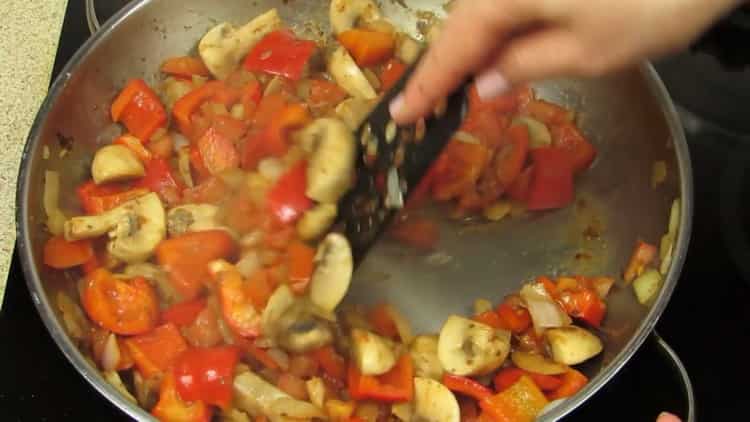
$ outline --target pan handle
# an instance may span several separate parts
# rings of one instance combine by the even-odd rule
[[[687,412],[683,422],[695,422],[697,417],[694,390],[688,373],[684,365],[672,347],[655,331],[652,334],[652,339],[655,345],[665,358],[668,359],[679,376],[687,401]]]
[[[92,35],[98,31],[101,26],[96,13],[95,6],[95,0],[85,0],[85,10],[86,18],[89,30]]]

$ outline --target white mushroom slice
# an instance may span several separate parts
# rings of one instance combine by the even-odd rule
[[[455,395],[441,383],[430,378],[414,377],[414,394],[413,413],[411,420],[415,421],[434,422],[460,422],[460,409]]]
[[[545,332],[545,336],[550,348],[552,359],[556,362],[566,365],[576,365],[585,361],[599,354],[603,349],[603,345],[601,341],[598,337],[587,330],[576,326],[563,327],[550,329]]]
[[[254,45],[266,35],[282,26],[282,22],[275,8],[255,18],[239,29],[228,23],[222,23],[209,30],[201,40],[198,46],[199,53],[206,66],[217,79],[225,79],[238,65],[242,59],[247,55]]]
[[[356,156],[356,143],[352,131],[340,120],[333,118],[322,118],[316,120],[300,133],[303,144],[307,144],[312,151],[307,170],[307,179],[306,196],[320,203],[336,203],[352,185]]]
[[[367,116],[373,109],[377,103],[375,100],[365,100],[361,98],[348,98],[337,105],[335,109],[336,115],[345,123],[349,126],[352,131],[356,130],[364,121]]]
[[[331,233],[325,237],[318,248],[315,259],[315,269],[311,277],[309,297],[312,303],[326,311],[333,311],[343,299],[349,287],[353,270],[353,261],[351,248],[346,238],[339,233]]]
[[[96,153],[93,160],[91,170],[93,179],[96,184],[129,180],[139,178],[145,176],[145,168],[137,156],[129,149],[122,145],[108,145],[99,149]]]
[[[279,321],[284,314],[295,302],[295,296],[287,284],[281,284],[273,293],[269,298],[267,304],[262,313],[261,322],[262,331],[266,337],[271,338],[275,337],[277,330],[277,326]]]
[[[416,337],[411,344],[409,350],[414,366],[416,376],[426,378],[430,378],[438,380],[442,378],[444,370],[438,357],[438,336],[432,336],[422,335]]]
[[[337,215],[337,206],[334,204],[318,204],[313,208],[305,212],[302,217],[298,222],[296,227],[298,234],[302,240],[308,241],[317,239],[327,232],[335,220]]]
[[[109,253],[115,258],[128,263],[136,263],[146,261],[152,254],[156,247],[165,238],[166,226],[164,208],[161,201],[156,193],[150,193],[127,202],[113,209],[99,215],[74,217],[67,221],[64,226],[65,238],[70,241],[96,237],[108,233],[110,240],[107,246]]]
[[[156,286],[160,299],[167,304],[171,304],[179,302],[183,299],[175,289],[169,279],[168,274],[160,267],[154,264],[144,262],[128,265],[124,268],[122,274],[123,278],[127,279],[131,279],[135,277],[143,277],[150,281]]]
[[[526,371],[538,374],[547,375],[557,375],[565,373],[568,370],[566,366],[549,360],[540,354],[527,352],[516,350],[511,355],[511,361],[519,368]]]
[[[511,335],[509,331],[496,329],[487,325],[459,316],[451,315],[441,329],[438,344],[438,357],[443,368],[449,373],[462,376],[475,375],[484,375],[498,368],[505,360],[510,350]]]
[[[167,214],[167,228],[170,236],[177,236],[185,233],[219,229],[227,230],[230,234],[235,235],[232,231],[221,225],[219,221],[219,207],[209,204],[189,204],[172,208]]]
[[[376,3],[371,0],[332,0],[330,4],[329,15],[329,20],[334,33],[337,34],[353,28],[360,19],[365,22],[369,22],[381,19],[381,13]]]
[[[394,346],[391,341],[366,330],[358,329],[353,329],[351,333],[353,359],[359,370],[365,375],[381,375],[392,369],[396,363],[396,356],[394,352]]]
[[[362,71],[344,47],[338,47],[331,55],[328,64],[328,70],[338,84],[340,86],[353,97],[369,100],[375,99],[377,95],[374,89]]]
[[[311,403],[294,399],[289,395],[252,372],[248,371],[235,376],[233,383],[233,402],[236,407],[253,415],[263,414],[272,422],[283,421],[290,421],[298,419],[308,420],[313,418],[326,419],[322,411]]]

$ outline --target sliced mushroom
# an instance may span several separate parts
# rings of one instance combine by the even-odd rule
[[[381,13],[379,8],[376,3],[371,0],[332,0],[330,4],[329,15],[329,19],[334,33],[338,34],[347,30],[352,29],[359,20],[369,22],[381,19]]]
[[[381,375],[392,369],[396,363],[396,355],[394,351],[394,345],[391,341],[366,330],[358,329],[353,329],[351,333],[351,343],[354,362],[362,373],[366,375]]]
[[[432,336],[422,335],[416,337],[411,344],[409,350],[414,366],[416,376],[439,380],[442,378],[444,370],[438,357],[438,336]]]
[[[498,368],[505,360],[510,350],[511,335],[509,331],[497,329],[459,316],[451,315],[441,329],[438,344],[438,357],[443,368],[449,373],[462,376],[475,375],[484,375]]]
[[[459,405],[454,394],[440,382],[429,378],[414,377],[414,397],[412,421],[437,422],[459,422],[461,418]]]
[[[351,56],[344,47],[338,47],[330,56],[328,64],[328,70],[338,84],[340,86],[353,97],[368,100],[376,99],[377,95],[374,89],[362,71]]]
[[[185,233],[218,229],[225,230],[236,237],[236,233],[221,225],[219,219],[219,207],[209,204],[189,204],[172,208],[167,214],[167,229],[170,236],[178,236]]]
[[[148,280],[154,284],[160,297],[161,301],[167,304],[173,304],[181,301],[182,297],[177,292],[170,281],[166,272],[159,266],[146,262],[128,265],[123,270],[122,275],[124,279],[131,279],[137,277],[142,277]]]
[[[545,375],[557,375],[565,373],[568,369],[565,365],[548,360],[547,358],[539,354],[516,350],[511,355],[512,362],[520,369],[533,373]]]
[[[241,373],[234,378],[233,385],[233,401],[236,407],[253,415],[265,415],[272,422],[299,420],[321,419],[325,420],[326,418],[322,411],[311,403],[295,399],[254,373],[249,371]]]
[[[587,330],[576,326],[559,327],[545,331],[545,336],[550,348],[552,359],[556,362],[566,365],[576,365],[585,361],[599,354],[603,349],[603,345],[601,341],[598,337]]]
[[[357,129],[364,121],[367,116],[377,104],[375,100],[367,100],[360,98],[348,98],[337,105],[335,109],[336,115],[353,131]]]
[[[337,233],[331,233],[325,237],[319,246],[315,259],[316,266],[311,278],[309,296],[312,303],[326,311],[332,312],[343,299],[349,287],[353,270],[353,263],[352,252],[348,242],[345,237]]]
[[[217,79],[225,79],[238,65],[242,59],[247,55],[254,45],[266,35],[282,26],[282,22],[275,8],[255,18],[245,25],[239,28],[225,22],[218,25],[207,32],[201,40],[198,46],[199,53],[206,66]]]
[[[316,120],[300,134],[302,142],[308,145],[312,152],[307,169],[307,179],[306,196],[320,203],[335,204],[352,185],[353,175],[355,165],[356,143],[352,131],[340,120],[333,118],[322,118]]]
[[[277,340],[280,346],[286,350],[295,353],[306,353],[332,343],[333,339],[333,333],[328,323],[322,320],[312,313],[308,304],[302,301],[295,301],[284,313],[277,322]]]
[[[318,204],[313,208],[305,212],[302,217],[298,222],[296,227],[298,234],[302,240],[308,241],[317,239],[327,232],[335,220],[337,215],[337,206],[334,204]]]
[[[136,263],[146,261],[152,254],[156,247],[165,238],[166,226],[164,208],[161,201],[156,193],[150,193],[127,202],[113,209],[99,215],[74,217],[67,221],[64,226],[65,238],[70,241],[96,237],[107,233],[111,239],[107,246],[109,253],[114,257],[127,263]]]
[[[142,163],[136,155],[129,149],[122,145],[108,145],[99,149],[96,153],[93,160],[91,170],[93,179],[96,184],[123,181],[139,178],[145,176],[145,169]]]

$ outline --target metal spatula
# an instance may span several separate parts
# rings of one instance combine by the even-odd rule
[[[390,101],[402,90],[415,67],[411,66],[397,84],[388,92],[355,133],[359,147],[358,151],[356,181],[354,186],[341,202],[340,221],[343,225],[345,234],[351,245],[355,262],[359,262],[374,243],[387,229],[391,220],[403,206],[405,202],[461,124],[466,108],[466,85],[462,86],[449,97],[423,125],[419,124],[408,127],[397,127],[391,118],[388,108]]]

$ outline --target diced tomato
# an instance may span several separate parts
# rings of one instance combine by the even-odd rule
[[[497,313],[493,311],[487,311],[474,316],[473,319],[476,321],[494,328],[503,329],[507,329],[503,321]]]
[[[529,165],[521,172],[513,183],[508,187],[507,192],[508,196],[513,199],[520,202],[526,202],[528,198],[528,194],[534,170],[533,165]]]
[[[364,67],[372,66],[383,62],[392,57],[395,45],[395,37],[388,33],[362,29],[351,29],[338,34],[337,40],[349,51],[359,66]]]
[[[160,390],[159,399],[156,405],[152,410],[152,414],[161,422],[210,422],[212,415],[211,408],[201,401],[197,401],[190,403],[183,401],[177,391],[175,377],[171,370],[169,371],[162,381]]]
[[[57,269],[65,269],[74,267],[81,265],[94,258],[94,253],[91,241],[89,240],[69,241],[65,240],[64,236],[53,236],[45,242],[43,254],[43,262],[48,266]]]
[[[534,164],[534,172],[529,190],[527,205],[528,210],[545,210],[565,207],[573,201],[574,192],[573,177],[573,171],[568,151],[557,148],[538,148],[532,151],[532,156]]]
[[[256,44],[245,59],[244,64],[245,70],[263,72],[275,75],[280,75],[295,81],[302,77],[308,62],[317,47],[314,41],[298,39],[290,30],[277,30],[267,35]]]
[[[196,144],[194,144],[189,147],[189,159],[191,167],[191,174],[194,180],[198,183],[202,183],[212,177],[210,172],[206,166],[204,162],[199,149]]]
[[[380,75],[381,88],[383,92],[389,91],[401,79],[407,68],[405,64],[396,58],[392,58],[384,65]]]
[[[229,188],[220,177],[211,176],[192,188],[185,189],[183,192],[183,201],[186,203],[206,203],[215,204],[226,198]]]
[[[587,140],[573,123],[562,123],[557,125],[551,126],[552,146],[569,151],[572,159],[573,171],[579,173],[587,169],[596,157],[597,152],[593,145]]]
[[[308,103],[313,110],[325,110],[334,107],[347,97],[347,93],[335,83],[320,79],[312,79],[310,82],[310,91],[308,99]]]
[[[333,347],[329,345],[316,350],[311,353],[312,357],[319,363],[324,372],[333,379],[341,382],[345,380],[347,376],[347,368],[345,359],[335,351]]]
[[[209,81],[178,99],[173,106],[172,112],[180,130],[182,133],[192,139],[196,139],[203,133],[193,133],[193,116],[200,108],[203,103],[213,98],[224,86],[223,82],[219,81]]]
[[[136,185],[137,188],[144,188],[158,194],[162,200],[169,204],[176,204],[180,199],[182,190],[184,187],[180,181],[174,177],[172,170],[168,162],[162,158],[153,158],[145,165],[146,169],[146,173],[144,177],[139,180]]]
[[[389,305],[385,304],[378,304],[368,312],[368,320],[377,334],[384,337],[394,339],[398,337],[398,330],[390,312]]]
[[[433,188],[433,197],[438,200],[447,200],[455,198],[467,190],[472,189],[481,175],[489,157],[489,150],[481,145],[452,140],[446,147],[442,155],[446,157],[436,172]]]
[[[273,292],[273,289],[269,280],[268,270],[259,270],[249,277],[245,284],[246,292],[256,309],[264,309],[268,300]]]
[[[117,279],[105,269],[98,269],[85,277],[83,285],[80,292],[82,304],[88,316],[100,326],[117,334],[126,335],[142,334],[152,329],[156,324],[159,318],[158,299],[154,290],[150,283],[143,278],[138,277],[131,280]]]
[[[518,177],[525,163],[528,151],[529,141],[528,129],[523,125],[513,125],[507,131],[508,143],[502,146],[497,153],[492,164],[494,168],[498,183],[503,191],[507,190]]]
[[[184,339],[175,325],[171,323],[166,323],[147,333],[126,339],[125,342],[135,362],[136,366],[143,377],[150,378],[164,373],[188,347]]]
[[[300,160],[277,181],[275,186],[270,190],[266,198],[266,202],[272,215],[281,223],[286,224],[291,224],[301,217],[304,212],[313,206],[313,202],[305,194],[307,186],[307,162],[304,160]]]
[[[286,249],[296,234],[295,226],[289,226],[287,225],[280,228],[271,228],[266,234],[263,240],[264,246],[281,251]]]
[[[182,399],[189,401],[201,401],[207,404],[218,406],[225,410],[229,408],[232,400],[232,384],[234,369],[239,359],[239,349],[231,346],[210,348],[197,348],[191,349],[182,354],[177,360],[174,367],[174,375],[176,383],[176,389]]]
[[[572,396],[582,389],[588,382],[588,378],[580,372],[570,367],[567,372],[562,375],[562,385],[558,388],[547,395],[550,400],[554,400]]]
[[[404,221],[398,222],[389,230],[389,234],[393,239],[413,247],[426,250],[432,249],[438,244],[440,236],[439,229],[435,221],[426,218],[416,217],[409,217]]]
[[[261,333],[260,318],[260,313],[255,307],[250,296],[245,288],[242,276],[236,268],[232,267],[213,275],[215,281],[218,288],[219,298],[224,319],[229,327],[240,337],[251,338],[257,337]]]
[[[502,392],[514,384],[523,376],[529,376],[539,388],[545,391],[552,391],[557,389],[563,385],[563,380],[559,377],[555,376],[531,373],[515,367],[507,367],[498,372],[494,379],[494,384],[497,391]]]
[[[298,294],[302,294],[306,291],[314,270],[314,261],[316,250],[301,241],[292,241],[287,248],[287,260],[289,272],[288,275],[291,289]]]
[[[187,78],[191,78],[193,75],[202,76],[210,76],[210,73],[208,69],[200,58],[189,56],[182,56],[180,57],[172,57],[163,62],[161,66],[161,72],[168,74]]]
[[[284,107],[270,120],[265,128],[248,136],[244,143],[242,155],[242,166],[244,169],[253,170],[262,159],[269,157],[281,157],[286,153],[289,147],[287,137],[290,131],[301,128],[309,122],[311,118],[308,111],[301,105],[297,104],[294,104]],[[261,116],[261,109],[260,107],[255,117]],[[263,107],[263,100],[260,105]]]
[[[221,134],[219,130],[212,125],[197,142],[197,146],[201,156],[203,164],[210,174],[214,175],[229,169],[238,167],[239,163],[239,155],[232,141],[227,137]]]
[[[183,326],[191,324],[203,310],[206,306],[206,301],[203,297],[195,300],[182,302],[171,306],[163,311],[161,317],[162,321],[172,323],[179,326]]]
[[[111,117],[114,122],[122,122],[131,134],[137,137],[143,142],[147,142],[153,133],[160,127],[164,127],[167,121],[167,114],[157,94],[141,79],[132,79],[125,87],[113,103],[111,109]]]
[[[583,287],[572,291],[564,291],[559,294],[559,301],[570,316],[580,319],[595,327],[599,327],[606,313],[606,305],[602,299],[600,299],[596,292],[591,289]]]
[[[235,247],[233,238],[224,230],[211,230],[185,234],[162,241],[157,247],[156,252],[157,261],[168,273],[170,282],[177,292],[181,295],[184,300],[193,300],[200,294],[205,282],[210,280],[208,268],[208,263],[218,259],[226,258],[234,253]]]
[[[250,355],[253,359],[257,361],[265,367],[272,370],[280,370],[281,368],[278,362],[269,354],[267,350],[259,347],[255,345],[253,340],[248,340],[241,337],[236,337],[236,343],[242,351]]]
[[[183,331],[185,338],[192,347],[213,347],[223,342],[223,337],[218,324],[217,315],[211,307],[205,306],[189,325],[183,327]]]

